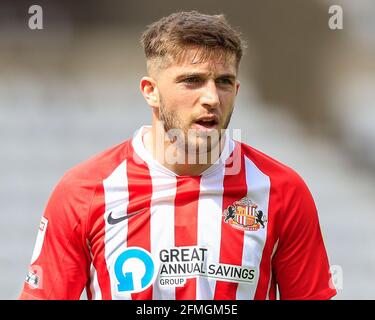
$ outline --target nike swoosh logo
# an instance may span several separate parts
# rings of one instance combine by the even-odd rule
[[[108,215],[107,222],[112,225],[114,225],[129,218],[138,214],[146,210],[147,209],[142,209],[137,211],[126,215],[118,218],[113,218],[112,216],[112,212]]]

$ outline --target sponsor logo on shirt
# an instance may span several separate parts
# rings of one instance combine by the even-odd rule
[[[159,286],[167,286],[180,287],[184,285],[187,279],[192,278],[201,277],[230,282],[253,284],[256,276],[256,268],[219,263],[210,261],[209,250],[203,247],[192,246],[190,247],[178,247],[161,250],[159,255],[160,263],[158,282]]]
[[[129,247],[117,257],[114,268],[115,276],[118,282],[117,288],[118,292],[125,292],[129,293],[136,292],[141,292],[151,285],[154,279],[155,273],[155,263],[149,252],[139,247]]]
[[[258,231],[261,227],[264,228],[267,221],[267,218],[263,212],[263,211],[258,209],[258,205],[253,202],[245,197],[240,200],[236,201],[225,209],[223,213],[224,221],[226,223],[228,223],[234,228],[245,231]]]
[[[149,252],[139,247],[130,247],[123,252],[116,260],[114,270],[117,281],[117,291],[131,293],[143,291],[156,281],[156,284],[162,287],[183,287],[186,283],[187,279],[202,277],[217,280],[238,283],[254,284],[256,277],[256,268],[247,266],[243,266],[219,263],[210,260],[209,249],[204,247],[192,246],[187,247],[176,247],[160,250],[158,259],[153,258]]]

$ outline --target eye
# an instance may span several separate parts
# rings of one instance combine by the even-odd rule
[[[233,81],[229,78],[220,78],[215,81],[220,84],[232,85],[233,83]]]
[[[185,78],[184,81],[186,83],[198,83],[202,80],[198,77],[187,77],[189,78]]]

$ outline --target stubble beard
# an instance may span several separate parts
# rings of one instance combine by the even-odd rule
[[[176,111],[169,111],[165,106],[163,99],[160,97],[159,117],[164,129],[166,135],[170,142],[175,144],[179,149],[187,154],[193,150],[197,155],[203,153],[209,153],[212,149],[216,148],[221,139],[221,130],[219,129],[215,138],[211,139],[211,136],[206,134],[205,133],[194,129],[187,125],[184,125],[179,119]],[[227,129],[233,112],[233,107],[227,118],[222,129]]]

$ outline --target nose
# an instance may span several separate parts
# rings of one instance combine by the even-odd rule
[[[201,96],[201,105],[209,109],[213,109],[217,107],[219,105],[220,101],[218,92],[215,81],[211,80],[209,80],[203,88],[203,92]]]

